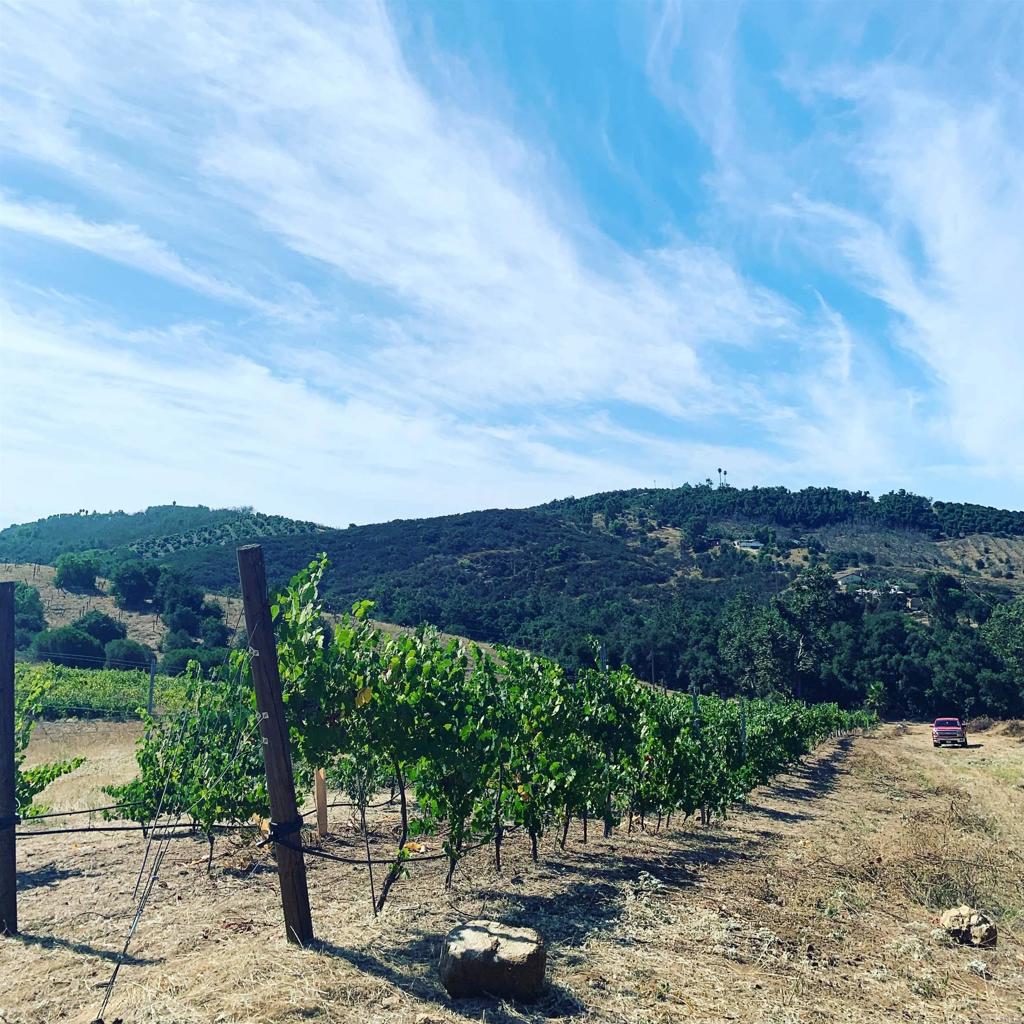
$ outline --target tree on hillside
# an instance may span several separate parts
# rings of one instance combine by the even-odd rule
[[[214,618],[203,619],[201,631],[201,637],[205,647],[225,647],[230,639],[230,629],[221,621]]]
[[[108,615],[97,610],[92,610],[72,623],[72,627],[88,634],[99,641],[101,645],[105,645],[112,641],[123,639],[127,636],[127,630],[125,626]]]
[[[160,568],[154,564],[135,560],[121,563],[113,572],[111,578],[111,591],[120,607],[138,610],[145,606],[147,601],[153,598],[156,586],[160,576]]]
[[[775,606],[756,605],[748,595],[743,595],[728,606],[721,616],[721,627],[719,633],[719,650],[726,676],[734,681],[737,691],[748,696],[763,696],[773,693],[789,693],[792,683],[789,669],[793,659],[794,636]]]
[[[190,607],[179,606],[168,612],[164,612],[162,616],[163,621],[171,632],[183,632],[190,637],[199,636],[202,626],[202,622],[197,612]]]
[[[160,573],[155,589],[154,602],[163,613],[167,614],[181,607],[187,608],[198,614],[202,608],[204,601],[203,591],[192,582],[186,574],[176,570],[164,569]]]
[[[187,668],[189,662],[198,662],[204,671],[208,671],[224,664],[228,658],[229,652],[224,648],[205,647],[200,647],[169,649],[165,652],[159,663],[160,672],[167,675],[181,675]]]
[[[15,649],[23,650],[29,647],[34,636],[46,628],[45,615],[39,591],[34,587],[20,581],[15,584]]]
[[[841,617],[839,606],[840,597],[833,574],[824,566],[814,566],[803,571],[783,593],[773,602],[790,632],[792,639],[792,673],[797,685],[797,696],[801,696],[803,679],[820,676],[823,662],[831,650],[830,625]]]
[[[34,658],[72,667],[99,667],[104,659],[104,650],[102,645],[96,638],[81,630],[70,626],[40,632],[33,640],[30,649]]]
[[[55,564],[54,584],[61,589],[76,591],[92,591],[96,589],[96,578],[98,571],[98,564],[92,556],[86,554],[68,553],[58,557]]]
[[[710,544],[707,538],[708,520],[706,516],[700,515],[688,516],[681,528],[682,541],[695,552],[702,552],[707,550]]]
[[[981,628],[982,635],[987,645],[1012,674],[1017,677],[1022,697],[1024,699],[1024,597],[1018,597],[1012,601],[1002,604],[993,611],[989,619]]]
[[[925,610],[941,625],[948,627],[954,625],[957,620],[957,614],[963,605],[965,596],[956,579],[948,574],[935,572],[926,575],[922,588],[922,597]]]
[[[171,630],[166,633],[161,642],[161,649],[165,652],[176,650],[192,649],[195,645],[192,637],[187,631],[181,630]]]

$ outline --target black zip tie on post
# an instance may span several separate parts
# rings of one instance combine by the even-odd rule
[[[304,826],[303,818],[300,816],[289,822],[279,822],[271,821],[269,824],[269,837],[270,841],[284,845],[283,840],[287,837],[295,834],[301,831]]]

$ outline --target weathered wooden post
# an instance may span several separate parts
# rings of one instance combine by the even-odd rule
[[[747,728],[746,713],[746,698],[741,695],[740,702],[740,732],[743,761],[746,762],[748,758]]]
[[[328,819],[327,792],[325,771],[322,767],[315,770],[315,801],[317,821],[317,834],[321,839],[328,834]]]
[[[264,560],[261,545],[247,545],[236,550],[249,645],[252,653],[251,664],[261,731],[271,813],[271,831],[278,868],[282,902],[288,941],[304,946],[312,942],[313,934],[303,853],[300,848],[302,820],[297,809],[287,726],[285,722],[275,640],[267,592]],[[290,836],[295,845],[278,841]]]
[[[156,671],[156,659],[155,655],[151,655],[149,670],[149,680],[148,689],[147,710],[149,715],[152,716],[154,711],[155,677]]]
[[[700,717],[700,709],[696,682],[691,680],[690,692],[692,704],[693,724],[693,731],[695,740],[700,744],[702,743],[702,725]],[[708,824],[709,820],[709,813],[706,805],[702,805],[700,809],[700,818],[702,826]]]
[[[15,723],[14,651],[15,647],[14,612],[15,582],[1,582],[0,587],[0,934],[14,935],[18,932],[17,911],[16,841],[17,809],[15,751],[14,747]]]

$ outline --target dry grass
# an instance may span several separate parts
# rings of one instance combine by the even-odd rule
[[[976,570],[980,578],[1017,590],[1024,590],[1024,537],[1001,538],[986,534],[981,534],[940,542],[937,546],[950,561],[957,566],[964,565],[975,571],[978,558],[984,562],[984,567]],[[1011,566],[1015,577],[1008,580],[1002,574]]]
[[[113,598],[106,593],[110,582],[102,578],[98,578],[99,591],[94,593],[80,593],[63,590],[54,585],[55,567],[28,563],[0,563],[0,579],[27,582],[39,590],[48,627],[53,628],[69,625],[91,610],[100,611],[124,623],[129,638],[156,649],[167,629],[157,615],[123,611],[118,608]]]
[[[495,874],[487,849],[471,854],[451,893],[443,893],[440,863],[415,865],[379,920],[372,917],[365,868],[309,859],[310,891],[318,946],[297,951],[283,942],[275,874],[265,856],[221,844],[212,877],[205,876],[203,841],[174,842],[106,1020],[198,1022],[343,1022],[347,1024],[447,1024],[470,1020],[506,1024],[563,1018],[624,1024],[737,1021],[753,1024],[880,1024],[894,1020],[1018,1024],[1024,1004],[1024,950],[1010,904],[1014,891],[1008,866],[1024,847],[1014,806],[1004,800],[1009,784],[984,774],[991,761],[1024,757],[1024,747],[998,727],[982,749],[933,751],[922,726],[839,743],[822,750],[721,824],[582,842],[577,832],[564,853],[547,842],[540,865],[532,865],[524,839],[511,841],[503,874]],[[20,842],[23,939],[0,942],[0,1020],[13,1024],[90,1020],[132,910],[131,889],[142,849],[139,838],[111,835]],[[549,940],[551,988],[533,1007],[447,999],[434,971],[442,937],[455,924],[478,915],[536,926]],[[984,954],[988,980],[970,971],[977,953],[932,937],[940,888],[951,876],[959,887],[974,885],[980,902],[1000,915],[1000,944]],[[131,737],[110,734],[103,774],[126,770]],[[338,811],[331,847],[347,854],[359,849],[350,820]],[[381,811],[370,823],[375,843],[383,850],[393,834],[395,815]],[[75,726],[39,741],[72,746]],[[981,801],[972,787],[994,791]]]
[[[74,772],[57,780],[48,787],[40,802],[44,802],[54,811],[71,810],[109,804],[111,799],[102,792],[104,786],[124,783],[136,776],[135,741],[142,733],[142,723],[135,721],[120,722],[91,719],[82,721],[41,721],[36,724],[26,758],[26,765],[62,760],[80,755],[86,758],[86,762]]]
[[[109,593],[109,581],[101,577],[97,578],[98,592],[84,594],[63,590],[53,585],[55,567],[28,563],[0,563],[0,579],[26,582],[39,589],[48,627],[54,628],[70,624],[91,610],[98,610],[123,623],[126,628],[128,637],[157,650],[167,630],[159,615],[119,609]],[[224,621],[231,631],[230,643],[238,630],[244,629],[242,598],[227,595],[207,594],[205,599],[220,606],[224,611]],[[403,634],[413,632],[411,628],[374,620],[377,626],[392,634]],[[493,654],[494,646],[479,642],[481,649]],[[452,634],[442,633],[445,639],[465,639]],[[340,615],[328,615],[327,619],[332,622],[340,621]]]

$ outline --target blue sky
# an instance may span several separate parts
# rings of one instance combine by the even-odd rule
[[[703,479],[724,465],[733,484],[834,484],[880,492],[902,486],[939,498],[1021,508],[1024,498],[1024,4],[674,4],[542,2],[120,4],[116,2],[0,5],[0,258],[0,525],[76,508],[133,510],[164,501],[244,506],[337,524],[529,504],[564,495]]]

